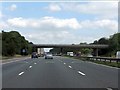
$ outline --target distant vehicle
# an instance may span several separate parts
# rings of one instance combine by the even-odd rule
[[[87,57],[93,57],[93,55],[89,54],[88,53]]]
[[[53,55],[51,54],[45,54],[45,59],[53,59]]]
[[[120,51],[117,51],[116,56],[116,58],[120,58]]]
[[[56,54],[56,56],[61,56],[61,54]]]
[[[37,49],[38,57],[43,57],[44,55],[44,48],[39,48]]]
[[[67,55],[72,56],[74,56],[74,53],[72,52],[67,52]]]
[[[31,56],[31,58],[38,58],[38,56],[37,52],[33,52]]]

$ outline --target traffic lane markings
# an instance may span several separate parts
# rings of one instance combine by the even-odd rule
[[[23,72],[21,72],[18,74],[20,76],[25,73]]]

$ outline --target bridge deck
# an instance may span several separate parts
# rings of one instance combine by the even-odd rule
[[[93,44],[89,45],[89,44],[82,45],[76,44],[72,45],[68,44],[33,44],[33,47],[42,48],[62,48],[66,47],[77,48],[108,48],[109,46],[110,45],[100,44]]]

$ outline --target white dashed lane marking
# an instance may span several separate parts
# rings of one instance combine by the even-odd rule
[[[111,88],[107,88],[107,90],[114,90]]]
[[[67,66],[70,68],[72,68],[72,66]]]
[[[82,72],[78,71],[78,73],[84,76],[86,75]]]
[[[32,68],[32,66],[29,66],[29,68]]]
[[[64,64],[66,64],[65,62]]]
[[[22,72],[18,74],[20,76],[25,73],[23,72]]]
[[[38,63],[33,63],[36,64]]]

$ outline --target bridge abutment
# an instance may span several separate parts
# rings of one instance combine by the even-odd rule
[[[98,56],[98,48],[96,48],[92,51],[94,51],[93,54],[94,52],[94,56]]]

